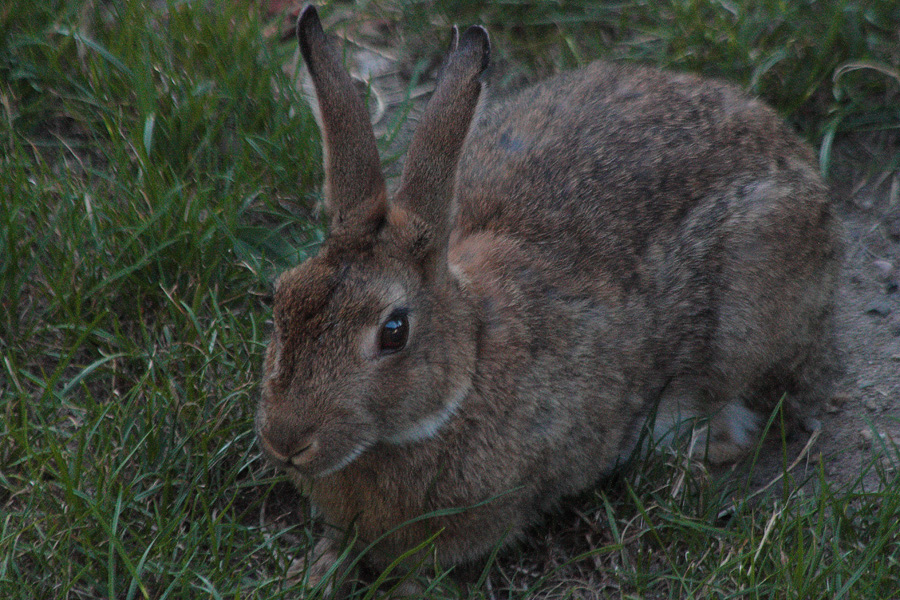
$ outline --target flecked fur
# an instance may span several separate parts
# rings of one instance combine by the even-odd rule
[[[367,115],[311,7],[297,24],[301,47],[316,86],[326,146],[326,203],[333,225],[319,255],[280,276],[274,303],[275,330],[267,353],[256,427],[262,448],[313,500],[328,523],[354,529],[361,547],[414,518],[440,509],[466,509],[452,515],[421,519],[388,534],[365,559],[379,569],[438,530],[434,556],[446,566],[480,558],[501,540],[512,541],[562,498],[592,486],[631,453],[649,416],[657,415],[656,430],[685,417],[711,417],[709,459],[730,461],[752,444],[753,414],[766,415],[787,392],[790,412],[804,419],[824,395],[833,366],[831,311],[841,248],[835,217],[812,153],[767,106],[728,84],[688,75],[599,62],[541,83],[504,102],[482,107],[481,75],[490,55],[487,33],[476,27],[455,38],[440,80],[411,144],[399,190],[388,199]],[[379,353],[378,330],[398,308],[409,314],[410,338],[400,353]],[[319,544],[320,574],[337,554],[331,538]]]

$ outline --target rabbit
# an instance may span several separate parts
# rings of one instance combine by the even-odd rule
[[[483,75],[491,55],[488,33],[477,25],[453,36],[437,85],[411,140],[397,191],[389,195],[367,111],[312,5],[297,20],[299,46],[314,85],[324,149],[324,197],[330,230],[317,255],[279,275],[273,297],[273,332],[266,351],[255,428],[262,451],[309,497],[324,521],[336,527],[316,545],[314,580],[333,569],[346,534],[369,568],[384,569],[398,557],[430,541],[428,557],[444,567],[472,564],[497,547],[515,541],[566,497],[590,488],[627,461],[647,430],[661,438],[684,420],[707,419],[706,453],[712,462],[735,461],[757,441],[764,418],[781,402],[795,424],[812,426],[817,403],[827,392],[835,369],[831,310],[842,250],[839,226],[813,153],[767,106],[726,82],[601,61],[554,77],[499,102],[484,102]]]

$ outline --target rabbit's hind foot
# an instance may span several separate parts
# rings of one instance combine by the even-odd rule
[[[678,401],[661,402],[652,425],[653,437],[660,446],[671,446],[687,439],[690,454],[716,465],[734,462],[742,458],[759,438],[762,417],[748,407],[739,399],[730,401],[713,412],[696,410],[690,402]]]

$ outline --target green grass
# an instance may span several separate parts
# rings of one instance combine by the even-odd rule
[[[599,2],[592,0],[474,2],[470,0],[409,0],[387,5],[399,5],[404,22],[414,23],[406,29],[412,50],[433,46],[433,23],[482,23],[490,29],[499,57],[523,68],[529,78],[580,65],[599,57],[642,61],[680,70],[688,70],[737,82],[774,105],[812,142],[822,147],[823,170],[828,171],[834,138],[847,132],[900,129],[900,40],[896,31],[900,18],[900,4],[893,0],[717,0],[632,0]],[[893,168],[900,166],[900,159],[894,159]]]
[[[320,175],[318,133],[283,66],[294,47],[262,38],[259,16],[240,2],[16,2],[0,7],[0,598],[276,598],[298,594],[281,589],[286,568],[311,540],[304,506],[260,457],[252,436],[252,417],[267,330],[269,283],[275,273],[312,253],[322,234],[310,217]],[[523,546],[500,555],[485,584],[469,591],[446,578],[434,584],[434,595],[479,597],[547,595],[578,597],[579,586],[615,597],[886,598],[900,590],[897,474],[879,471],[884,490],[875,494],[818,483],[819,494],[804,493],[786,485],[767,501],[741,500],[747,492],[658,453],[554,519]],[[894,2],[581,2],[492,3],[489,8],[461,2],[371,5],[362,9],[397,16],[405,30],[437,35],[430,23],[443,13],[460,22],[480,20],[490,26],[499,56],[538,74],[578,64],[600,54],[639,59],[723,76],[745,83],[771,101],[825,151],[844,132],[898,130],[898,5]]]
[[[257,514],[271,486],[253,443],[250,426],[268,313],[269,278],[280,268],[302,259],[318,235],[302,216],[320,168],[314,123],[281,70],[285,56],[262,38],[256,17],[235,5],[207,11],[202,5],[172,3],[163,11],[131,3],[83,8],[78,3],[26,3],[4,10],[0,67],[2,86],[2,174],[0,178],[0,383],[0,443],[2,526],[0,548],[0,596],[7,598],[184,598],[209,593],[270,596],[285,565],[267,545],[274,534],[261,529]]]

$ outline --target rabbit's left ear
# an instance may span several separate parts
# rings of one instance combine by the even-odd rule
[[[386,211],[386,188],[373,131],[368,113],[349,75],[342,65],[341,53],[327,37],[314,6],[309,5],[303,11],[297,23],[297,35],[301,51],[315,87],[324,147],[325,201],[332,229],[349,227],[371,230],[383,222]]]
[[[490,43],[486,29],[473,25],[460,36],[454,27],[450,52],[442,69],[438,84],[410,143],[399,188],[393,202],[396,206],[413,215],[430,230],[429,243],[430,249],[444,250],[449,238],[453,209],[451,205],[459,159],[477,108],[482,89],[481,75],[489,63]]]

